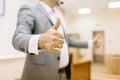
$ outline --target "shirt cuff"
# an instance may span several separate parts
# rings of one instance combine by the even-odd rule
[[[88,40],[88,47],[93,47],[93,40]]]
[[[28,51],[29,53],[33,53],[37,55],[39,54],[38,46],[38,42],[40,37],[40,33],[39,35],[33,35],[31,39],[29,40]]]

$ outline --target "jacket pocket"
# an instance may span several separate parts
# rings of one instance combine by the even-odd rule
[[[38,64],[45,64],[46,58],[46,54],[44,53],[47,53],[43,51],[39,53],[39,55],[34,54],[32,53],[28,53],[26,61],[27,63]]]

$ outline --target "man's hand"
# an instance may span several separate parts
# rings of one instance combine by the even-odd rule
[[[59,33],[57,30],[59,27],[61,23],[60,19],[58,17],[57,21],[53,27],[49,29],[46,33],[42,34],[39,39],[38,46],[39,49],[43,49],[44,51],[44,49],[51,52],[58,53],[59,53],[61,48],[63,47],[64,41],[64,35]]]
[[[95,48],[99,48],[101,44],[100,37],[102,36],[98,35],[93,39],[93,47]]]

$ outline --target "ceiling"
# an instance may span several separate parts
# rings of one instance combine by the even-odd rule
[[[114,1],[120,1],[120,0],[60,0],[65,2],[64,3],[64,4],[60,6],[64,9],[62,10],[64,10],[68,12],[75,13],[77,13],[79,8],[90,8],[92,12],[93,13],[103,11],[110,11],[110,9],[108,7],[108,3]],[[119,11],[120,11],[120,7],[119,9],[115,9]]]

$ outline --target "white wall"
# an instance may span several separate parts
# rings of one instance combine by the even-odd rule
[[[23,68],[24,62],[24,58],[20,59],[18,58],[17,60],[17,57],[22,57],[25,55],[17,51],[13,48],[11,43],[12,37],[16,27],[17,15],[18,9],[19,11],[20,6],[26,3],[29,4],[34,5],[40,0],[5,0],[5,12],[4,16],[0,16],[0,80],[15,80],[16,78],[20,78],[21,76],[21,75]],[[16,59],[11,59],[14,58]]]
[[[20,80],[23,69],[24,63],[24,60],[25,62],[24,58],[20,58],[18,59],[12,59],[4,60],[0,60],[0,80],[15,80],[19,78]]]
[[[120,56],[120,35],[119,37],[120,31],[120,10],[109,10],[111,11],[107,11],[96,13],[94,13],[89,15],[85,15],[73,14],[67,13],[65,14],[67,23],[67,26],[68,32],[77,33],[79,33],[81,37],[82,40],[87,40],[92,39],[92,32],[96,30],[100,31],[101,30],[105,31],[105,54],[119,54]],[[92,58],[92,48],[88,48],[90,49],[84,49],[80,52],[87,57]]]
[[[1,17],[0,15],[0,57],[9,56],[13,55],[16,56],[16,55],[20,56],[22,54],[18,55],[18,52],[15,50],[14,49],[11,44],[12,37],[16,27],[17,15],[17,13],[21,5],[26,4],[34,5],[40,0],[5,0],[5,12],[4,16]]]

